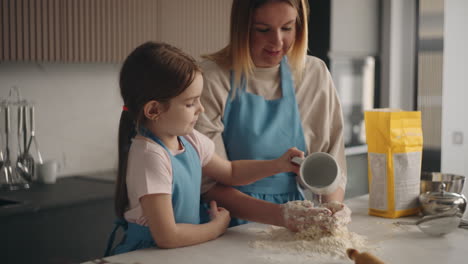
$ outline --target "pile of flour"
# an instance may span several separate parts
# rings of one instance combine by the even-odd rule
[[[312,225],[302,228],[296,233],[292,232],[285,228],[272,226],[268,229],[264,230],[257,230],[258,239],[249,243],[251,247],[265,249],[272,251],[295,254],[300,253],[307,257],[318,258],[316,257],[346,258],[346,249],[353,248],[359,251],[369,251],[367,238],[349,231],[346,225],[350,222],[350,218],[345,219],[335,216],[327,216],[320,215],[312,217],[318,218],[329,217],[329,221],[324,222],[326,226],[320,227],[316,225]],[[294,201],[286,204],[286,206],[305,207],[310,208],[310,201]],[[328,208],[334,213],[333,206],[329,204]],[[346,213],[343,217],[349,217]]]

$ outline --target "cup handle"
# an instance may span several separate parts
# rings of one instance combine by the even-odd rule
[[[299,165],[299,166],[303,163],[304,159],[296,156],[297,157],[293,157],[291,160],[292,163]]]

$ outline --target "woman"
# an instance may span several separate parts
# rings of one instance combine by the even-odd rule
[[[215,53],[205,56],[206,60],[201,63],[204,74],[205,86],[202,96],[202,102],[205,107],[205,112],[199,119],[196,128],[215,141],[216,152],[230,160],[247,159],[268,159],[276,156],[291,147],[296,147],[306,153],[319,152],[327,152],[335,157],[342,171],[340,187],[333,193],[322,197],[322,201],[343,201],[346,182],[346,165],[344,153],[343,124],[341,106],[330,75],[324,63],[317,58],[306,55],[308,10],[307,0],[234,0],[232,5],[230,37],[230,43],[223,49]],[[202,190],[204,200],[214,200],[230,211],[232,215],[242,219],[276,225],[282,217],[280,204],[295,200],[302,200],[304,195],[298,190],[294,173],[282,173],[261,180],[250,185],[234,188],[221,185],[204,176]],[[246,221],[234,218],[230,225],[238,225]]]

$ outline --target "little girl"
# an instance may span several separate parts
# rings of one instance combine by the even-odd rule
[[[295,148],[288,149],[279,159],[266,161],[242,160],[230,162],[219,157],[214,151],[214,144],[210,139],[193,129],[199,115],[204,109],[200,102],[203,85],[202,75],[196,63],[192,58],[176,48],[164,43],[147,42],[138,47],[126,58],[120,73],[120,89],[124,104],[119,126],[119,163],[115,203],[116,212],[125,231],[125,238],[111,253],[112,237],[105,254],[116,254],[149,247],[172,248],[192,245],[215,239],[226,231],[230,220],[230,213],[225,209],[217,206],[213,200],[210,204],[210,220],[206,223],[200,224],[200,190],[202,173],[225,185],[245,185],[268,176],[283,172],[298,172],[298,168],[289,161],[295,156],[303,156],[303,153]]]

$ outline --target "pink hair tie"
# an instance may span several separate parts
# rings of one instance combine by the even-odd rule
[[[128,107],[124,105],[123,107],[123,111],[128,111]]]

